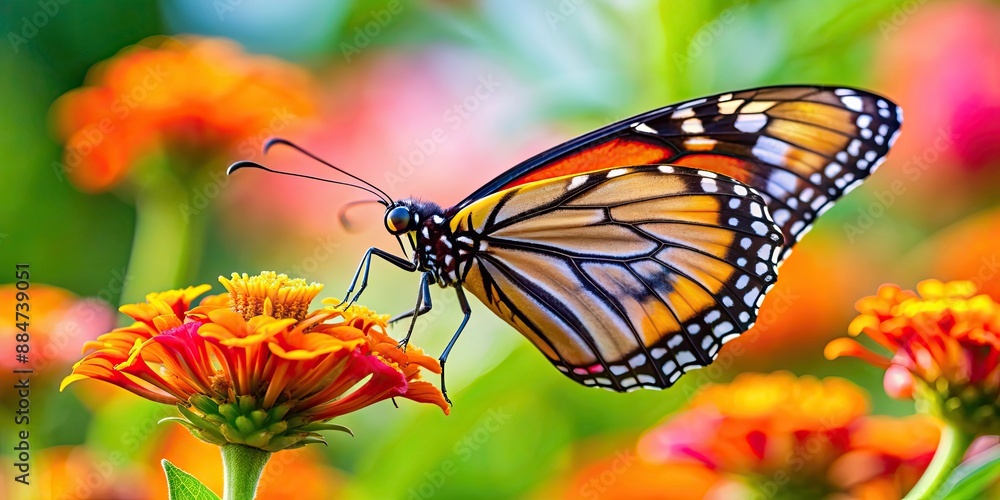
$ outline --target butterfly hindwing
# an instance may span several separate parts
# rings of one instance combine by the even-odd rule
[[[664,388],[673,384],[685,370],[710,364],[722,344],[752,326],[764,295],[776,279],[777,261],[783,250],[782,234],[769,218],[763,199],[756,190],[730,178],[707,171],[664,165],[611,169],[529,183],[496,193],[469,205],[452,216],[451,229],[457,239],[473,242],[474,253],[459,270],[463,286],[530,340],[563,372],[580,383],[622,391],[640,387]]]
[[[806,86],[762,88],[707,97],[652,111],[605,127],[531,158],[498,177],[459,204],[460,208],[492,193],[534,181],[622,166],[668,163],[693,167],[730,176],[760,191],[775,222],[782,228],[788,250],[811,226],[817,217],[879,167],[898,134],[902,118],[900,108],[881,96],[856,89]]]

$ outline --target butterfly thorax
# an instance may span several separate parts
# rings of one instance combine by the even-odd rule
[[[416,229],[410,233],[410,241],[414,251],[414,262],[420,271],[429,272],[440,287],[453,286],[460,282],[465,270],[468,269],[467,262],[471,257],[473,241],[469,237],[456,236],[451,230],[450,219],[441,207],[432,203],[414,200],[406,200],[401,203],[411,206]]]

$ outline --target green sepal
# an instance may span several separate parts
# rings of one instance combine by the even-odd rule
[[[231,423],[235,422],[235,420],[240,414],[236,406],[230,403],[228,403],[219,405],[218,412],[221,415],[225,418]]]
[[[347,426],[340,424],[316,422],[304,426],[298,429],[301,431],[325,431],[330,430],[344,432],[349,434],[353,437],[354,435],[352,430]]]

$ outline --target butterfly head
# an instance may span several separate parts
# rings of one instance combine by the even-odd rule
[[[413,207],[406,205],[397,202],[387,208],[384,219],[384,223],[387,230],[392,234],[398,236],[415,230],[416,224],[416,219]]]

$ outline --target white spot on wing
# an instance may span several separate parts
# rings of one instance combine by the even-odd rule
[[[784,163],[785,157],[792,146],[784,142],[768,136],[759,136],[751,151],[753,155],[759,159],[772,164],[779,165]]]
[[[682,366],[695,361],[695,358],[691,352],[684,350],[686,351],[681,351],[676,354],[676,359]]]
[[[645,123],[638,123],[633,125],[633,129],[638,132],[650,134],[657,134],[658,132],[654,129],[650,127]]]
[[[773,211],[772,218],[775,223],[779,225],[784,225],[789,219],[791,214],[789,210],[783,208]]]
[[[853,95],[843,96],[842,95],[841,100],[846,107],[854,111],[859,112],[863,111],[863,102],[861,98],[857,96]]]
[[[720,102],[718,106],[720,114],[733,114],[745,101],[741,99],[739,100],[724,102]]]
[[[834,177],[842,171],[841,165],[835,162],[831,162],[831,163],[827,165],[824,171],[825,175],[830,178]]]
[[[673,112],[671,116],[672,119],[683,119],[693,117],[695,114],[693,109],[688,108],[686,109],[679,109]]]
[[[858,139],[853,139],[849,145],[847,151],[850,155],[854,156],[858,156],[860,152],[861,141]]]
[[[572,190],[578,188],[584,184],[587,180],[589,176],[587,175],[581,175],[573,178],[567,188],[567,190]]]
[[[667,360],[662,366],[662,370],[665,375],[668,375],[676,370],[677,366],[675,362],[671,360]],[[667,351],[663,349],[664,353]]]
[[[698,118],[689,118],[683,122],[681,128],[683,132],[691,134],[699,134],[704,133],[704,128],[700,119]]]
[[[644,365],[646,362],[646,356],[641,353],[632,357],[628,362],[631,367],[638,367]]]
[[[756,114],[741,114],[737,116],[734,126],[739,130],[746,133],[754,133],[760,131],[767,123],[767,117],[763,114],[758,113]]]

